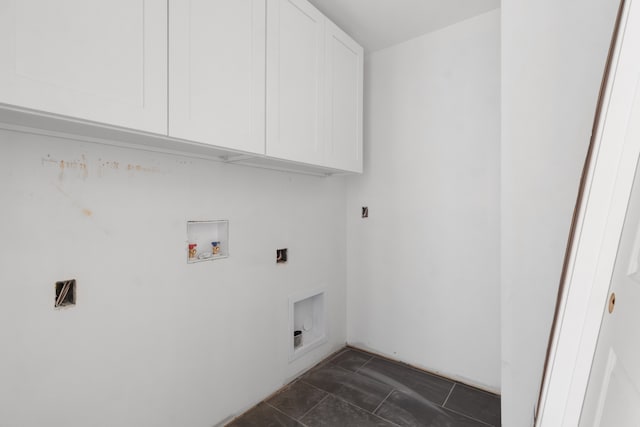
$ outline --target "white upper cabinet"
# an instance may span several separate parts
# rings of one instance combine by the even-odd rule
[[[306,0],[0,0],[0,125],[23,126],[140,145],[281,169],[321,173],[362,172],[362,111],[363,49]]]
[[[252,153],[265,154],[265,41],[266,29],[265,0],[169,0],[169,136]]]
[[[120,0],[98,1],[76,0],[0,0],[0,103],[154,133],[167,134],[167,0]]]
[[[324,158],[323,123],[324,45],[324,23],[326,18],[316,9],[304,0],[268,0],[267,5],[267,123],[266,152],[268,156],[311,164],[322,165]]]
[[[345,33],[327,19],[326,24],[325,50],[326,54],[325,89],[325,165],[333,168],[356,172],[362,172],[362,117],[363,95],[363,49]]]
[[[363,49],[354,41],[305,0],[267,0],[267,123],[266,154],[272,157],[322,166],[338,170],[362,172],[362,114],[363,92]]]

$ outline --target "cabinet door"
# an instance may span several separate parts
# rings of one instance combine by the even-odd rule
[[[324,57],[324,16],[316,9],[304,0],[268,0],[267,10],[267,154],[273,157],[313,164],[322,164],[324,156],[322,120],[323,111],[322,96]]]
[[[169,77],[169,136],[181,138],[249,152],[265,154],[265,124],[265,0],[170,0],[169,5]]]
[[[333,168],[356,172],[362,172],[362,131],[363,85],[363,48],[331,22],[327,20],[325,49],[326,55],[326,85],[325,136],[326,150],[325,165]]]
[[[121,0],[99,1],[75,0],[0,0],[0,103],[156,133],[166,134],[167,98],[167,49],[166,0]]]

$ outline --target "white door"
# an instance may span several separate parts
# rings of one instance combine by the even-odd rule
[[[167,11],[166,0],[112,0],[108,1],[86,0],[0,0],[0,103],[156,133],[166,134],[167,98]]]
[[[267,0],[267,138],[266,151],[269,156],[289,160],[321,165],[324,157],[324,145],[322,134],[324,47],[324,16],[305,0]]]
[[[609,299],[603,310],[603,318],[581,417],[580,426],[598,426],[635,427],[640,426],[640,339],[640,259],[640,170],[636,169],[635,178],[616,258],[609,294]],[[626,138],[640,139],[640,92],[636,91],[636,97]]]
[[[333,168],[355,172],[362,172],[362,131],[363,85],[363,48],[329,20],[326,20],[325,37],[326,66],[325,70],[326,80],[325,98],[326,102],[325,119],[326,124],[325,128],[326,152],[325,165]]]
[[[611,280],[608,300],[604,306],[601,326],[580,420],[580,426],[625,427],[640,427],[640,172],[637,165],[640,152],[640,54],[640,3],[634,0],[627,17],[621,51],[610,100],[606,113],[607,121],[618,120],[621,125],[616,132],[610,133],[609,138],[620,138],[624,141],[625,151],[619,166],[619,176],[616,186],[629,188],[630,181],[633,180]],[[623,163],[633,162],[635,175],[624,173]],[[618,208],[612,204],[612,209]]]
[[[169,0],[169,102],[169,136],[206,143],[253,153],[265,154],[265,43],[266,29],[265,0]]]

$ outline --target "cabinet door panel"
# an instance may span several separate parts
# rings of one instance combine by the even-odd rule
[[[0,0],[0,102],[11,105],[151,132],[166,134],[166,109],[167,89],[166,65],[167,53],[166,2],[161,0],[112,0],[108,2],[80,0]]]
[[[170,37],[169,72],[170,78],[169,135],[175,137],[256,153],[264,154],[265,88],[265,0],[170,0],[169,7]]]
[[[362,116],[363,94],[363,48],[331,22],[327,20],[326,35],[326,113],[325,117],[326,125],[326,166],[334,168],[356,172],[362,172]]]
[[[322,124],[323,106],[322,102],[324,55],[324,16],[305,0],[268,0],[267,47],[267,154],[274,157],[314,164],[322,164],[324,153],[322,137]]]

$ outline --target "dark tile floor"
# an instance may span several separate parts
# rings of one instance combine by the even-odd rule
[[[483,391],[351,348],[346,349],[330,357],[268,399],[230,423],[227,427],[278,427],[282,426],[313,427],[367,427],[371,426],[432,427],[475,427],[500,426],[500,397]]]

